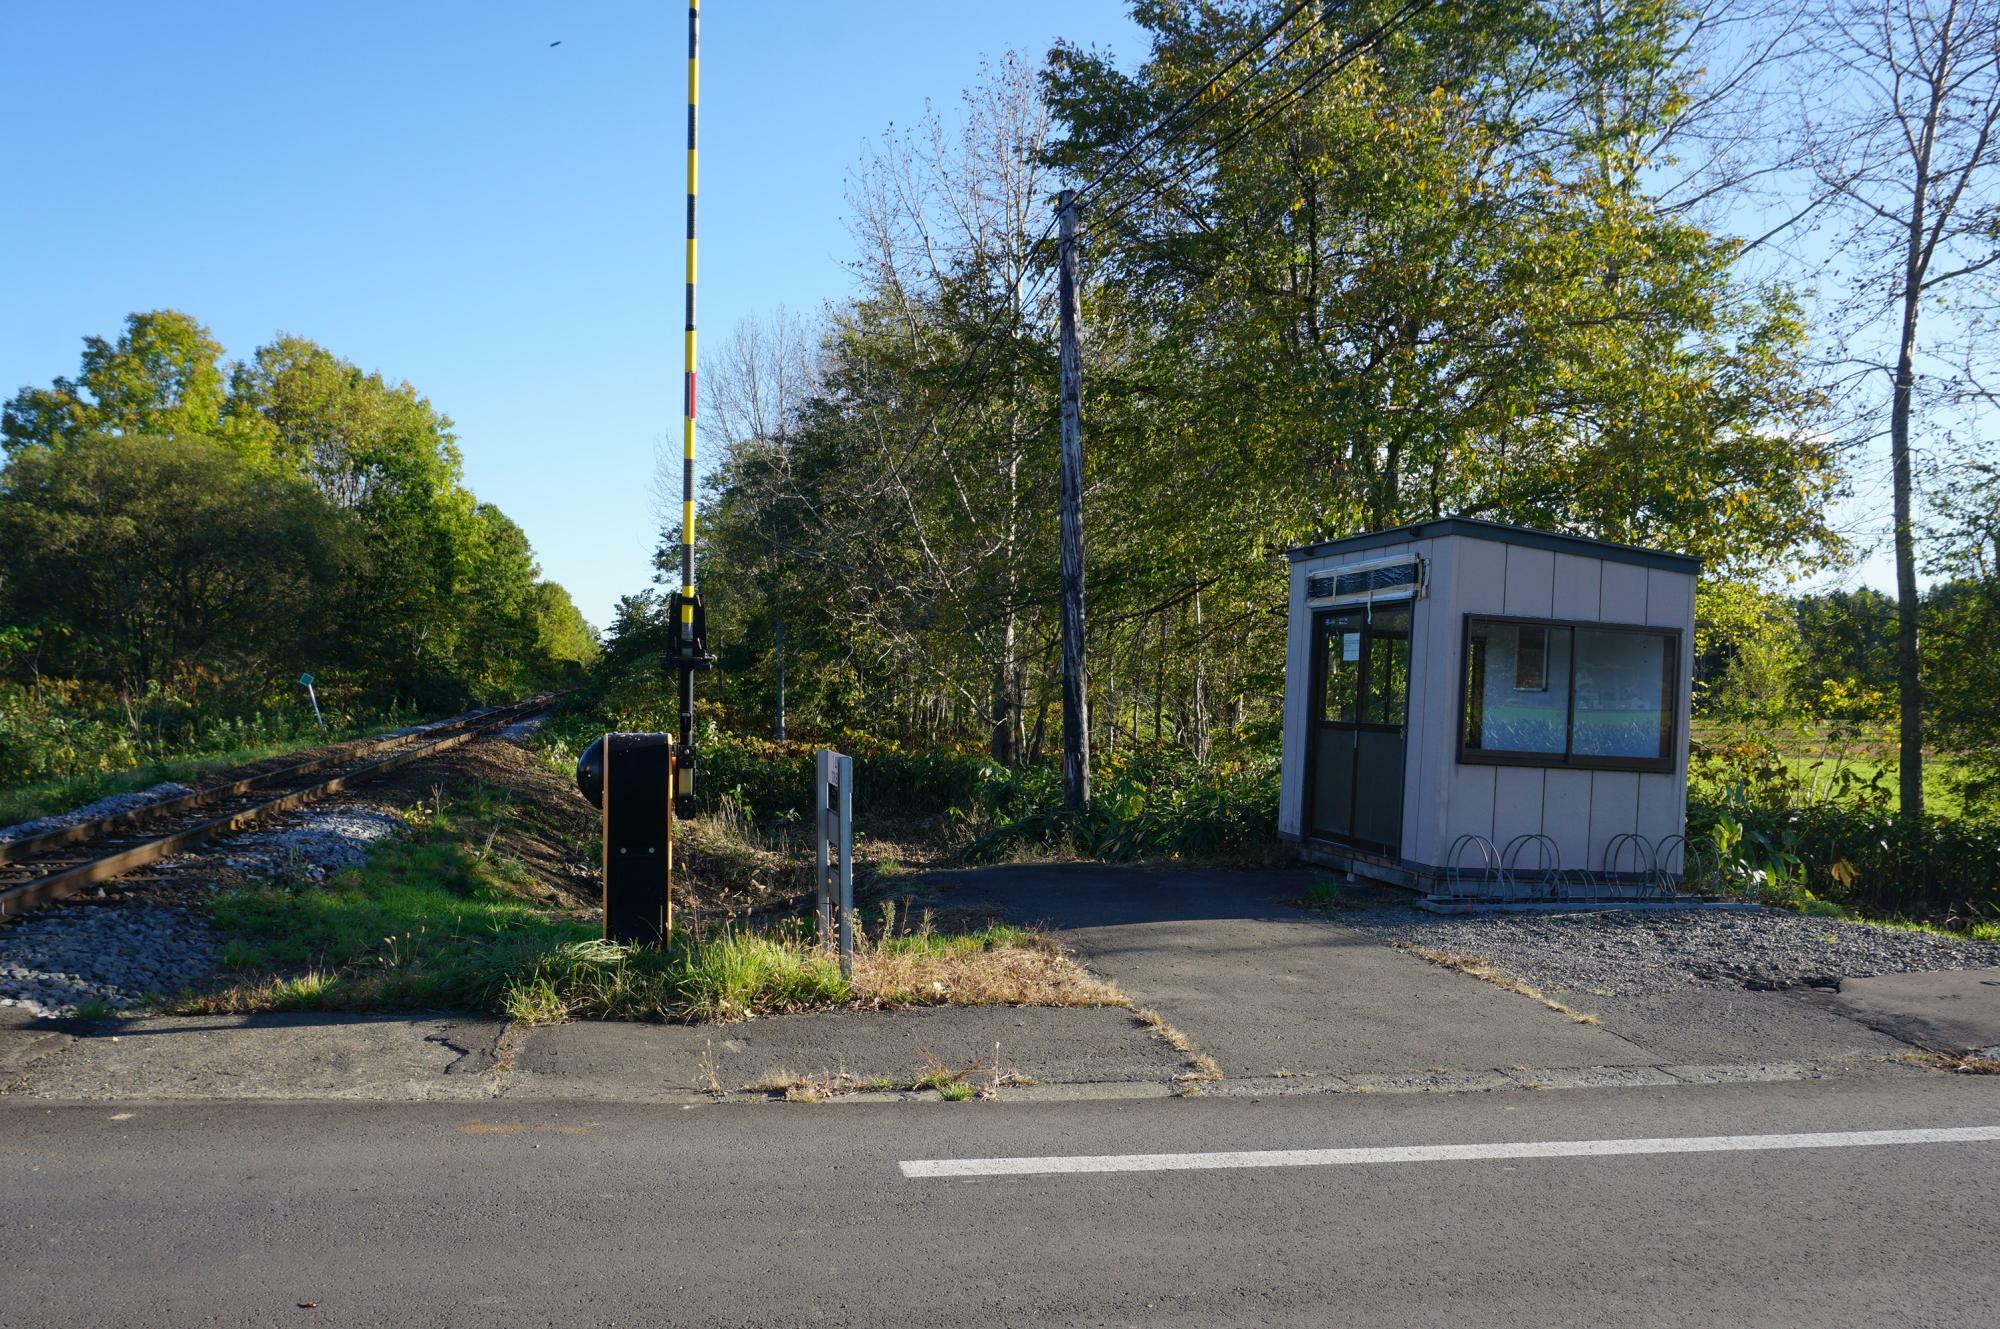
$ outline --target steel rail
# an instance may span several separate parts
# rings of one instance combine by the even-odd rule
[[[483,721],[508,708],[492,707],[407,732],[367,739],[311,759],[244,778],[228,784],[211,786],[89,821],[75,823],[34,836],[0,841],[0,865],[20,862],[68,845],[131,829],[215,802],[281,783],[331,767],[347,765],[360,758],[401,745],[445,735]]]
[[[13,916],[185,851],[220,836],[249,827],[314,800],[451,749],[549,707],[555,698],[544,696],[465,719],[444,736],[359,766],[351,766],[328,778],[253,805],[73,866],[0,890],[0,918]],[[233,785],[205,791],[210,802],[220,800]],[[314,771],[334,762],[313,761],[299,765]],[[282,774],[298,774],[298,766]]]

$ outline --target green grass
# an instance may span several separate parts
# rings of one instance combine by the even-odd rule
[[[663,949],[628,948],[597,940],[574,942],[548,950],[508,974],[500,990],[500,1011],[522,1023],[545,1023],[575,1017],[705,1021],[837,1005],[847,1000],[849,989],[834,960],[812,949],[801,936],[788,938],[726,929],[700,938],[677,932]]]
[[[190,1004],[197,1010],[474,1009],[535,1024],[575,1017],[707,1020],[839,1004],[850,992],[834,961],[816,951],[802,932],[761,933],[726,929],[699,936],[678,932],[664,949],[628,948],[601,941],[595,923],[521,894],[522,866],[477,847],[497,822],[513,813],[492,793],[474,793],[432,813],[411,839],[377,842],[365,864],[318,885],[266,886],[228,892],[213,903],[214,926],[224,942],[223,963],[240,976],[235,986]]]
[[[995,924],[972,931],[960,933],[940,933],[923,926],[913,932],[885,937],[874,945],[876,953],[887,956],[937,957],[969,955],[1006,949],[1027,948],[1036,944],[1036,934],[1026,929],[1004,924]]]
[[[1891,929],[1927,933],[1956,940],[1968,940],[2000,944],[2000,922],[1982,922],[1959,928],[1945,926],[1932,922],[1895,917],[1880,917],[1852,911],[1829,901],[1814,900],[1814,907],[1801,911],[1807,914]]]
[[[1858,786],[1878,786],[1886,796],[1888,810],[1900,809],[1900,801],[1897,763],[1893,760],[1882,761],[1861,757],[1836,758],[1806,754],[1785,756],[1781,759],[1792,776],[1803,784],[1830,784],[1837,770],[1844,769]],[[1955,817],[1964,815],[1961,786],[1962,765],[1947,757],[1927,755],[1924,766],[1924,795],[1926,811],[1932,814]]]
[[[1305,903],[1310,907],[1329,910],[1340,908],[1344,895],[1344,884],[1335,878],[1317,876],[1314,881],[1307,889],[1304,896]]]
[[[354,738],[371,737],[401,726],[399,722],[350,731],[329,731],[261,745],[155,760],[124,770],[0,787],[0,827],[71,810],[105,796],[141,790],[163,782],[188,782],[222,770]]]
[[[873,1007],[913,1004],[1103,1004],[1102,987],[1031,930],[995,923],[967,930],[936,930],[928,916],[899,928],[893,904],[885,907],[878,934],[860,939],[853,981],[841,977],[837,961],[817,946],[811,921],[675,932],[664,948],[632,948],[602,942],[597,926],[496,848],[496,830],[533,815],[495,791],[474,789],[437,808],[413,808],[409,837],[377,841],[364,864],[321,884],[269,885],[230,891],[212,902],[213,921],[233,983],[179,1007],[193,1013],[251,1010],[478,1010],[534,1025],[575,1018],[716,1021],[858,1003]]]

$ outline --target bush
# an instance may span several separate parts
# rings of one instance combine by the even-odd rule
[[[1741,882],[1753,882],[1777,905],[1810,908],[1815,901],[1828,901],[1869,914],[1926,919],[1960,927],[2000,917],[2000,822],[1931,816],[1915,820],[1870,807],[1821,802],[1799,807],[1759,805],[1740,799],[1690,799],[1689,840],[1721,848],[1725,872]]]
[[[1148,856],[1263,858],[1275,848],[1278,781],[1277,754],[1268,751],[1204,765],[1183,749],[1159,744],[1116,754],[1097,764],[1090,807],[1076,815],[1063,808],[1060,768],[1050,763],[1016,770],[992,764],[983,767],[976,795],[980,811],[994,823],[966,849],[971,861],[994,861],[1019,848],[1068,848],[1089,857],[1119,862]]]
[[[417,713],[398,708],[378,709],[322,697],[326,727],[321,730],[303,696],[247,698],[216,689],[199,702],[156,688],[132,697],[109,695],[74,684],[45,684],[36,690],[0,682],[0,824],[89,801],[102,795],[165,780],[186,779],[216,765],[256,759],[272,753],[344,739],[414,721]]]
[[[1884,768],[1827,763],[1804,768],[1786,761],[1767,741],[1749,740],[1697,746],[1691,769],[1687,836],[1700,852],[1718,858],[1724,882],[1746,890],[1777,906],[1812,910],[1828,906],[1964,926],[2000,917],[2000,821],[1968,816],[1903,817],[1895,811]]]
[[[857,733],[837,734],[823,741],[790,740],[783,742],[728,733],[709,722],[700,734],[697,791],[704,807],[712,811],[732,802],[758,820],[811,817],[814,810],[814,756],[822,747],[832,747],[854,757],[858,816],[932,819],[972,808],[987,761],[980,753],[957,748],[915,749]],[[573,698],[538,733],[537,742],[552,762],[568,768],[585,747],[610,729],[656,731],[673,729],[676,719],[649,706],[622,708],[607,706],[601,696]]]

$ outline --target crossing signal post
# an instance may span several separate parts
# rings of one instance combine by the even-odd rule
[[[671,896],[673,797],[676,756],[674,736],[662,733],[613,733],[594,741],[580,757],[576,775],[579,791],[600,810],[602,829],[602,882],[603,934],[606,940],[632,945],[660,945],[670,933],[672,921]]]
[[[675,812],[683,818],[692,818],[697,810],[695,788],[698,754],[694,736],[694,675],[711,667],[714,661],[706,646],[704,606],[696,590],[694,552],[697,385],[696,358],[696,248],[699,57],[699,0],[690,0],[688,19],[688,73],[685,330],[684,335],[684,418],[681,586],[672,603],[670,647],[662,656],[662,666],[678,675],[678,739],[674,794]]]
[[[577,762],[576,785],[602,816],[604,937],[608,940],[633,945],[661,945],[671,933],[671,838],[674,819],[696,815],[695,774],[698,760],[694,726],[694,675],[712,667],[713,658],[707,648],[704,605],[696,591],[693,547],[696,416],[696,220],[699,0],[690,0],[688,15],[688,89],[683,488],[681,586],[669,605],[669,648],[661,655],[661,667],[678,675],[678,733],[608,733],[588,747]]]

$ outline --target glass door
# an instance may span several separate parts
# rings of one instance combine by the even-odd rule
[[[1406,749],[1411,610],[1407,604],[1342,609],[1319,614],[1314,625],[1314,687],[1308,798],[1310,830],[1315,835],[1397,852],[1400,847],[1403,777]]]

